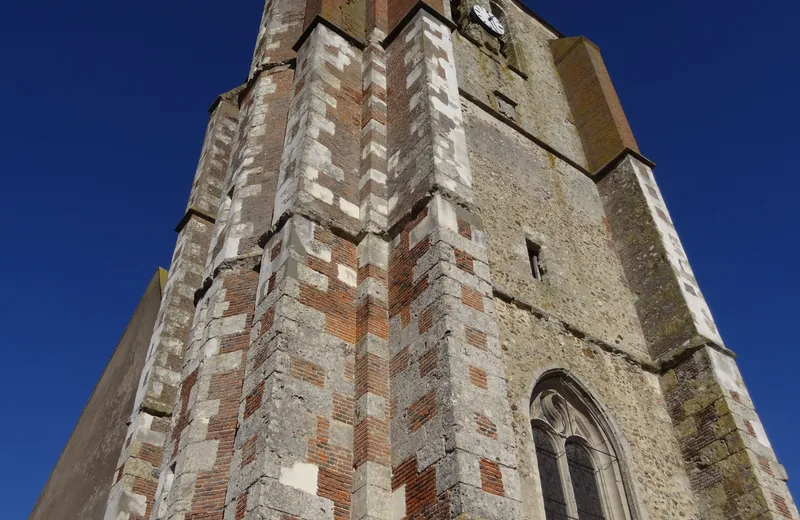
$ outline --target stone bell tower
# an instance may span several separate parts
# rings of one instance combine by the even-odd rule
[[[205,141],[144,363],[132,368],[141,376],[114,476],[109,474],[105,520],[204,520],[595,519],[799,519],[797,511],[730,351],[725,348],[687,260],[653,176],[653,164],[640,153],[597,47],[584,37],[567,38],[514,0],[306,0],[267,1],[248,80],[213,103]]]

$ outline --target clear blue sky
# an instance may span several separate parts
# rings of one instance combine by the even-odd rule
[[[5,424],[0,429],[0,495],[5,519],[26,518],[156,266],[168,266],[175,237],[172,229],[182,215],[201,145],[209,105],[216,95],[241,83],[246,75],[262,7],[262,0],[222,1],[58,2],[51,0],[9,0],[0,19],[0,93],[4,102],[0,137],[6,221],[0,267],[3,277],[0,400]],[[800,496],[800,451],[791,445],[800,426],[798,407],[800,353],[797,341],[800,173],[794,155],[798,147],[800,59],[796,38],[799,2],[722,0],[653,2],[540,0],[529,5],[567,35],[586,34],[601,47],[643,153],[659,164],[656,173],[703,289],[729,348],[736,350],[746,380],[776,450],[789,471],[796,496]]]

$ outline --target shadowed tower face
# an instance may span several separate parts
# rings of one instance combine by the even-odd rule
[[[800,519],[731,352],[724,346],[687,259],[653,175],[653,164],[640,153],[597,47],[584,37],[567,38],[513,0],[311,0],[266,2],[247,83],[219,97],[213,105],[197,171],[144,361],[131,368],[140,380],[127,423],[119,425],[117,466],[94,491],[106,505],[85,518],[112,520],[317,520],[484,519],[489,520]],[[31,518],[76,518],[74,511],[42,513],[59,495],[44,493]]]

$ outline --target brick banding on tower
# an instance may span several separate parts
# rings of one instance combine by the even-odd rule
[[[479,518],[486,520],[546,518],[545,509],[566,518],[800,518],[780,466],[731,352],[727,350],[687,258],[649,160],[641,155],[598,48],[584,37],[566,38],[520,3],[423,0],[273,0],[266,1],[247,82],[215,101],[170,266],[155,277],[30,519],[75,518],[129,520],[334,520]],[[502,38],[471,14],[480,5],[507,27]],[[89,478],[75,472],[88,465],[99,470]]]

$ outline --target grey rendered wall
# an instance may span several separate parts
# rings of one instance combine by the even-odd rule
[[[125,439],[126,423],[129,417],[161,299],[163,270],[159,269],[150,281],[116,349],[81,416],[30,516],[30,520],[102,520],[118,457]]]

